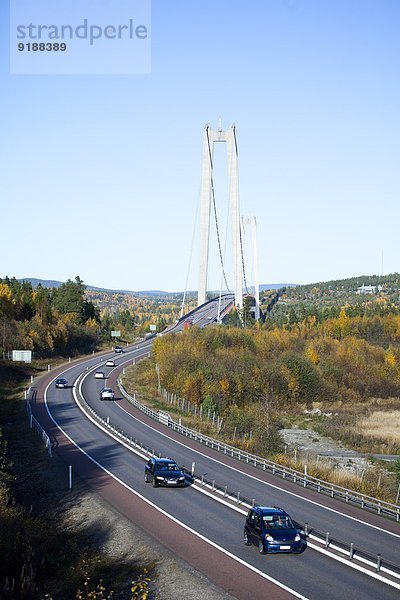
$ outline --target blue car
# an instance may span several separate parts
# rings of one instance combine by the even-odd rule
[[[307,544],[305,532],[296,526],[289,515],[283,509],[276,507],[269,507],[255,506],[250,509],[247,516],[244,529],[244,541],[245,545],[257,545],[261,554],[268,553],[302,553],[306,548]]]

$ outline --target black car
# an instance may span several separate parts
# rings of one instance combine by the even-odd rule
[[[152,457],[145,466],[144,479],[146,483],[152,482],[153,488],[161,485],[168,486],[185,487],[185,474],[175,461],[169,458],[160,458]]]
[[[302,553],[306,548],[307,544],[305,532],[294,523],[291,518],[283,509],[276,507],[269,507],[255,506],[249,510],[246,520],[244,530],[244,543],[247,545],[257,545],[260,553]]]
[[[68,383],[66,379],[64,378],[58,378],[55,382],[55,387],[58,388],[66,388],[68,387]]]

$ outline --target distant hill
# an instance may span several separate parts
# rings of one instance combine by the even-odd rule
[[[135,291],[129,290],[100,288],[94,286],[86,285],[86,288],[91,291],[115,294],[125,294],[134,296],[157,297],[163,296],[164,297],[175,296],[178,294],[183,294],[183,291],[177,292],[168,292],[160,290],[151,290]],[[29,281],[35,289],[40,283],[43,287],[52,288],[59,288],[64,282],[53,280],[47,280],[27,277],[17,280],[20,281]],[[281,283],[277,284],[260,284],[260,291],[274,289],[278,289],[284,287],[294,287],[298,284],[286,283]],[[254,292],[254,287],[250,287],[248,290]],[[189,294],[198,293],[194,291],[190,291]]]
[[[28,277],[24,278],[18,279],[19,282],[26,281],[30,283],[31,283],[32,287],[35,288],[40,284],[42,287],[51,288],[59,288],[62,284],[63,283],[55,280],[46,280],[34,278],[29,278]]]
[[[117,290],[104,288],[94,287],[96,286],[85,285],[86,289],[93,291],[109,293],[125,294],[132,295],[155,296],[164,296],[173,295],[175,294],[159,290],[132,291],[130,290]],[[17,280],[21,282],[26,281],[31,283],[35,289],[40,283],[43,287],[52,288],[59,288],[64,282],[53,280],[49,280],[34,278],[26,277]]]

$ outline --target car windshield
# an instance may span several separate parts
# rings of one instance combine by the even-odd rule
[[[295,527],[291,519],[288,515],[263,515],[263,520],[265,528],[289,528],[291,529]]]
[[[158,469],[161,470],[165,470],[174,471],[179,469],[178,465],[175,463],[162,463],[158,465]]]

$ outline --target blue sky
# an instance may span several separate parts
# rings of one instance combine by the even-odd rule
[[[199,200],[203,126],[237,125],[241,214],[258,218],[259,282],[309,283],[366,274],[400,272],[399,222],[400,1],[392,0],[153,0],[151,4],[151,73],[135,75],[11,75],[9,63],[9,3],[1,2],[0,69],[1,142],[0,149],[1,239],[0,275],[65,280],[79,275],[86,284],[115,289],[179,291],[185,288],[193,234],[196,230],[188,289],[197,289],[198,233],[194,225]],[[218,211],[222,231],[228,222],[224,153],[220,148],[216,154],[216,186]],[[211,243],[209,288],[219,288],[221,278],[215,241]],[[248,283],[253,283],[249,256]]]

